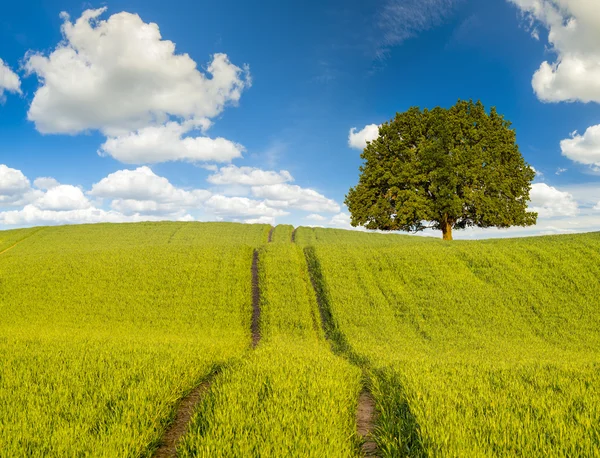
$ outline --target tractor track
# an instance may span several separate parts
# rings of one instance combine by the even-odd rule
[[[35,231],[34,231],[30,234],[20,240],[19,240],[9,247],[1,251],[0,250],[0,255],[1,255],[11,250],[24,241],[29,239],[30,238],[34,235],[44,230],[46,228],[41,228]]]
[[[175,414],[175,418],[162,436],[160,445],[154,454],[152,458],[172,458],[176,457],[176,447],[181,438],[187,431],[193,414],[196,408],[210,388],[213,380],[221,371],[217,369],[180,401]],[[258,262],[259,264],[259,253],[256,248],[253,252],[253,257],[251,270],[252,276],[252,298],[251,345],[252,349],[256,348],[261,339],[260,328],[260,296],[259,273]]]
[[[168,428],[165,432],[161,440],[161,444],[154,454],[153,458],[171,458],[176,457],[176,446],[183,435],[187,432],[190,421],[196,407],[210,388],[212,380],[219,373],[215,370],[208,378],[195,388],[186,396],[181,400],[177,409],[173,423]]]
[[[339,329],[333,318],[330,305],[324,287],[321,268],[313,247],[305,247],[304,252],[310,279],[317,303],[321,319],[321,323],[326,339],[330,342],[332,351],[363,371],[363,378],[368,379],[365,369],[368,365],[364,359],[353,351],[343,334]],[[356,416],[357,434],[362,440],[361,448],[363,456],[370,457],[378,457],[379,453],[377,445],[373,437],[378,416],[375,401],[368,387],[368,383],[365,382],[358,399]]]

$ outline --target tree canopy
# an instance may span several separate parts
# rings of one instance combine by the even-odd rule
[[[368,144],[361,155],[363,161],[359,183],[347,193],[345,201],[351,214],[351,224],[369,229],[417,232],[427,228],[442,230],[444,240],[452,240],[452,230],[475,226],[485,228],[491,227],[530,226],[536,223],[537,213],[527,211],[531,186],[535,172],[524,160],[516,143],[516,134],[508,121],[493,108],[487,113],[481,102],[459,100],[456,105],[448,109],[438,107],[431,110],[413,107],[380,127],[378,138]]]

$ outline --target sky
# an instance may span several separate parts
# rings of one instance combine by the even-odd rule
[[[539,213],[537,226],[503,230],[473,228],[455,232],[455,238],[481,238],[600,231],[600,8],[591,0],[340,0],[292,2],[227,0],[206,2],[120,0],[94,3],[64,0],[35,0],[5,4],[0,19],[0,230],[41,225],[164,220],[231,221],[352,228],[343,197],[358,182],[361,149],[377,136],[378,126],[411,107],[449,107],[459,99],[480,100],[512,121],[523,157],[537,172],[531,191],[530,209]]]

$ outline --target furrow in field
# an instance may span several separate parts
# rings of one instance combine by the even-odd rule
[[[166,431],[161,441],[161,445],[154,454],[154,458],[169,458],[176,457],[176,446],[180,439],[188,430],[191,418],[197,406],[203,397],[209,390],[213,379],[219,373],[215,370],[208,378],[195,388],[186,396],[181,400],[176,413],[174,421]]]
[[[272,241],[273,233],[275,229],[275,227],[271,227],[271,228],[268,235],[268,243],[271,243]]]
[[[312,247],[305,247],[304,252],[312,287],[317,301],[323,329],[326,339],[330,341],[331,347],[333,352],[343,357],[363,371],[364,378],[369,379],[364,372],[368,362],[355,353],[354,353],[343,334],[339,329],[333,318],[331,310],[324,287],[324,283],[319,262]],[[359,397],[356,416],[357,434],[363,439],[362,448],[363,456],[379,457],[377,445],[373,438],[377,416],[374,399],[366,383]]]
[[[252,266],[252,306],[253,310],[251,326],[252,340],[252,347],[256,348],[261,338],[260,331],[260,316],[261,312],[260,307],[260,297],[259,274],[259,270],[258,263],[259,259],[258,250],[254,250]]]
[[[33,231],[31,234],[27,235],[10,246],[1,251],[0,250],[0,255],[1,255],[11,250],[24,241],[28,239],[37,233],[43,230],[45,228],[40,228],[40,229]]]

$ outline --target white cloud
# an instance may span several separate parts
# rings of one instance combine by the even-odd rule
[[[199,208],[211,195],[209,191],[198,189],[189,191],[174,187],[166,178],[156,175],[149,167],[143,166],[133,170],[121,170],[113,173],[104,178],[99,182],[93,185],[89,194],[95,197],[112,199],[111,208],[127,215],[138,213],[159,214],[178,214],[187,209]]]
[[[578,204],[570,193],[561,191],[544,183],[534,183],[530,192],[530,197],[531,201],[528,209],[538,213],[539,218],[547,218],[559,216],[573,216],[577,215],[579,211]]]
[[[70,185],[58,185],[49,189],[38,199],[34,203],[37,208],[41,210],[65,211],[76,210],[85,210],[92,206],[80,188]]]
[[[122,135],[108,138],[99,150],[99,155],[109,155],[121,162],[131,164],[157,163],[169,161],[184,160],[192,162],[203,161],[228,162],[235,158],[241,157],[244,150],[243,146],[220,137],[215,139],[204,136],[184,136],[197,127],[197,122],[178,123],[174,122],[169,122],[161,126],[150,126]]]
[[[5,98],[4,91],[20,94],[22,93],[20,87],[20,80],[18,76],[8,67],[0,57],[0,103],[4,101]]]
[[[297,185],[281,184],[273,184],[275,185],[255,186],[252,187],[252,194],[256,197],[266,199],[267,204],[274,207],[294,208],[310,212],[324,212],[335,213],[340,211],[339,205],[334,201],[311,189],[303,188]]]
[[[30,183],[26,176],[19,170],[11,168],[3,164],[0,164],[0,204],[11,204],[20,201],[30,189]]]
[[[375,20],[379,29],[383,33],[383,37],[378,42],[377,57],[384,57],[390,47],[397,45],[408,39],[441,23],[452,11],[454,6],[462,0],[386,0]]]
[[[248,167],[239,167],[231,165],[222,168],[216,173],[208,177],[207,181],[212,184],[217,185],[238,185],[257,186],[278,184],[293,181],[293,178],[288,171],[282,170],[278,172],[272,171],[266,171],[258,168]]]
[[[215,54],[206,68],[206,74],[199,71],[195,62],[186,54],[176,54],[174,42],[162,39],[158,25],[154,23],[144,23],[138,15],[125,12],[112,15],[106,20],[98,19],[107,9],[86,10],[73,24],[66,13],[60,14],[64,21],[61,29],[64,38],[48,56],[38,53],[28,53],[24,65],[28,74],[36,74],[41,84],[35,94],[27,115],[40,132],[73,134],[87,130],[97,130],[114,137],[152,125],[165,124],[172,116],[186,120],[212,118],[220,114],[226,105],[238,103],[244,89],[250,86],[251,82],[248,72],[232,64],[226,54]]]
[[[0,224],[12,226],[49,225],[72,224],[79,224],[109,222],[117,223],[124,222],[157,221],[165,218],[156,217],[148,215],[135,215],[127,216],[115,211],[107,211],[94,207],[85,209],[64,211],[44,210],[30,203],[20,210],[0,212]],[[179,220],[189,220],[189,215],[184,215]]]
[[[542,172],[536,169],[532,166],[529,167],[534,171],[536,177],[539,177],[541,178],[545,175]]]
[[[243,197],[229,197],[221,195],[213,195],[205,204],[208,209],[212,209],[218,216],[231,216],[235,217],[240,216],[273,217],[289,215],[289,213],[279,209],[273,208],[263,201],[259,201]]]
[[[249,224],[266,224],[274,226],[276,224],[275,221],[275,217],[262,216],[257,218],[252,218],[244,220],[244,223]]]
[[[48,190],[56,187],[60,185],[60,183],[55,179],[51,177],[39,177],[34,180],[34,186],[39,189],[44,190]]]
[[[540,100],[548,102],[571,101],[600,102],[600,33],[600,9],[596,1],[588,0],[509,0],[520,8],[532,24],[537,21],[549,31],[548,38],[551,50],[556,56],[556,60],[552,63],[545,61],[535,73],[532,80],[534,90]]]
[[[325,221],[327,218],[321,215],[317,214],[311,214],[305,217],[306,220],[314,221],[317,221],[322,222],[320,221]]]
[[[348,145],[352,148],[363,150],[367,145],[367,141],[372,141],[378,138],[379,134],[379,126],[375,124],[365,126],[362,130],[358,131],[357,132],[356,128],[351,128],[349,132]]]
[[[588,165],[596,166],[600,166],[600,125],[596,125],[588,128],[584,134],[585,135],[580,135],[576,132],[573,133],[570,139],[562,140],[560,144],[563,155],[576,162]]]

